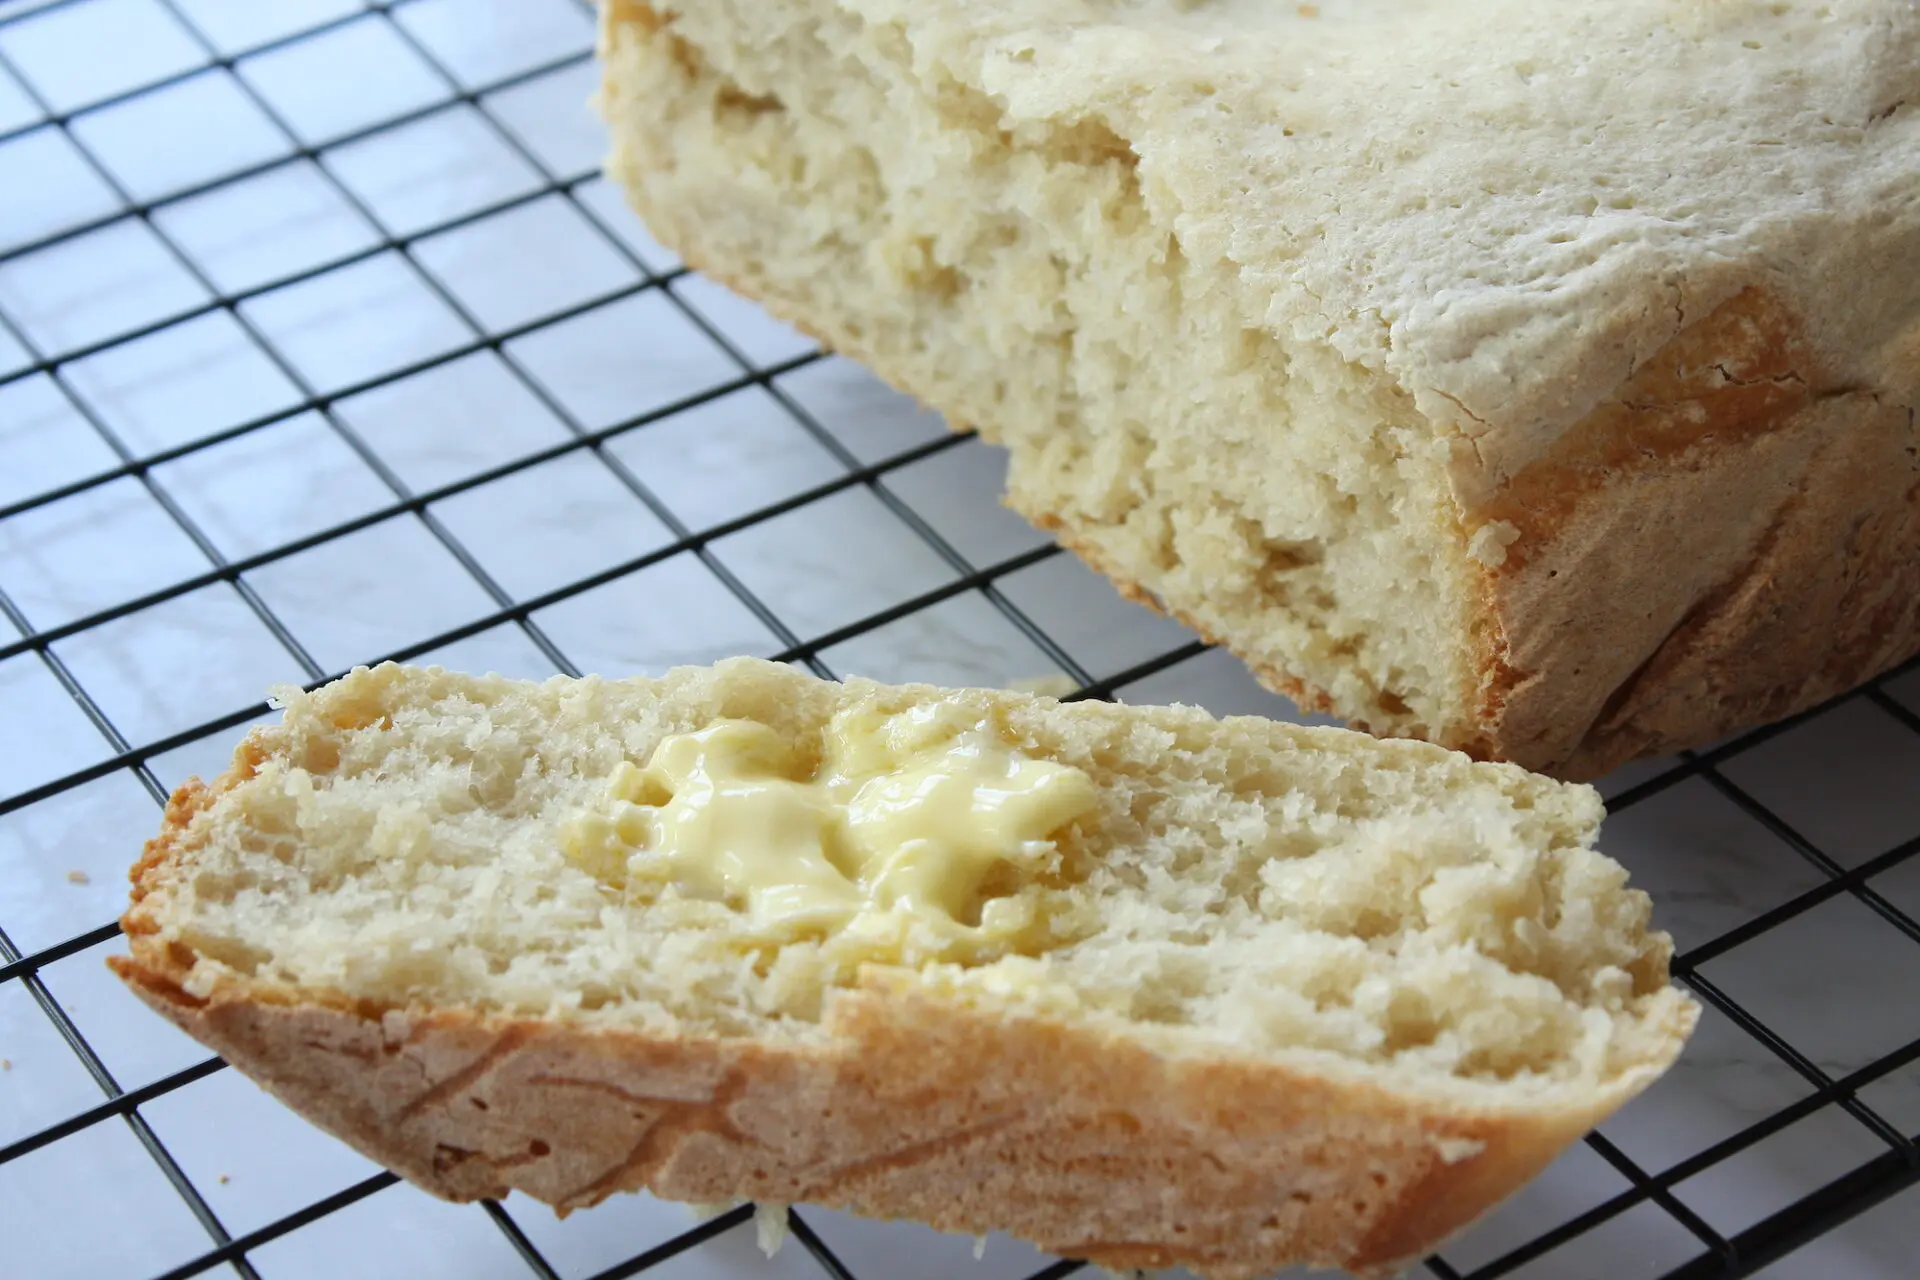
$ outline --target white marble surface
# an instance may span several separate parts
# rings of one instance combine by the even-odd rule
[[[150,763],[161,787],[217,769],[239,729],[195,733],[220,718],[258,719],[264,687],[418,646],[523,600],[536,607],[421,655],[454,666],[539,677],[560,665],[617,675],[785,647],[933,592],[937,602],[821,650],[834,672],[993,685],[1056,671],[1050,654],[910,527],[902,507],[975,568],[1044,550],[1046,540],[997,504],[1005,459],[978,441],[954,442],[859,485],[847,473],[947,439],[943,425],[844,359],[812,360],[808,341],[696,274],[650,283],[678,266],[592,172],[601,143],[582,102],[593,76],[584,60],[506,87],[494,83],[588,48],[590,20],[575,0],[413,0],[278,50],[75,119],[73,135],[154,211],[0,264],[1,375],[151,325],[153,332],[0,386],[0,507],[102,473],[124,456],[179,452],[151,469],[0,520],[0,590],[31,628],[66,627],[242,560],[245,591],[219,580],[56,640],[57,670],[31,650],[0,659],[0,802],[108,760],[118,747],[63,686],[75,680],[122,741],[136,747],[187,734]],[[1844,893],[1702,964],[1700,973],[1830,1078],[1920,1038],[1920,944]],[[128,1124],[113,1118],[0,1166],[0,1275],[132,1280],[197,1257],[210,1240]],[[107,1096],[55,1019],[65,1019],[120,1090],[143,1087],[207,1060],[204,1051],[145,1012],[104,969],[117,938],[42,966],[40,988],[0,983],[0,1146],[42,1131]],[[1920,735],[1883,706],[1858,698],[1723,764],[1723,776],[1847,869],[1920,836]],[[1705,778],[1690,778],[1621,811],[1606,834],[1686,953],[1822,884],[1827,875]],[[138,1114],[229,1233],[255,1231],[376,1171],[227,1070],[150,1100]],[[124,868],[159,812],[142,780],[120,769],[0,816],[0,931],[30,954],[106,924],[122,902]],[[261,1276],[500,1280],[532,1274],[484,1209],[447,1207],[396,1185],[250,1254]],[[1602,1133],[1655,1176],[1814,1092],[1804,1075],[1722,1013],[1711,1010],[1682,1063]],[[0,52],[61,111],[202,66],[196,43],[155,0],[84,0],[0,29]],[[1732,1235],[1887,1149],[1865,1124],[1831,1104],[1676,1185],[1674,1195],[1713,1230]],[[1130,605],[1069,556],[1053,555],[996,577],[994,590],[1089,676],[1104,680],[1190,643],[1187,631]],[[0,141],[0,251],[113,214],[118,200],[64,133],[42,128]],[[975,1261],[972,1241],[809,1209],[804,1217],[858,1279],[1020,1280],[1050,1260],[1000,1237]],[[631,1195],[564,1220],[515,1196],[503,1209],[561,1277],[587,1277],[674,1237],[694,1222],[687,1210]],[[1483,1265],[1630,1188],[1594,1150],[1581,1145],[1445,1253],[1461,1272]],[[1646,1202],[1513,1273],[1562,1280],[1656,1276],[1700,1252],[1697,1238]],[[1909,1280],[1920,1271],[1920,1192],[1910,1192],[1767,1269],[1768,1277]],[[1119,696],[1294,718],[1229,656],[1207,651],[1121,687]],[[180,0],[180,8],[226,53],[358,12],[347,0]],[[649,1271],[668,1278],[824,1276],[796,1242],[765,1261],[746,1225]],[[1862,1089],[1860,1100],[1902,1133],[1920,1133],[1920,1066],[1909,1064]],[[594,453],[576,450],[451,495],[444,488],[664,409]],[[1920,858],[1871,881],[1892,909],[1920,915]],[[0,135],[38,118],[22,86],[0,69]],[[281,547],[384,512],[416,493],[434,500],[283,557]],[[253,87],[319,157],[286,159],[293,144],[242,89]],[[731,528],[747,513],[824,488],[828,493],[763,523]],[[1617,797],[1673,763],[1649,761],[1603,783]],[[440,224],[542,191],[556,177],[577,184],[441,231]],[[682,530],[719,530],[703,553],[662,554]],[[1888,695],[1920,713],[1919,673],[1889,684]],[[181,200],[169,194],[263,163],[269,167]],[[298,409],[307,392],[341,393],[328,416]],[[208,286],[246,294],[235,313],[210,304]],[[742,603],[724,576],[749,589],[779,625]],[[396,112],[416,113],[397,129],[359,133]],[[20,633],[0,612],[0,647]]]

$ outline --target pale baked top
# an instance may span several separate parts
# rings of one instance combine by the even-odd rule
[[[1430,420],[1473,441],[1468,470],[1492,487],[1542,453],[1687,324],[1747,289],[1764,294],[1828,382],[1910,392],[1920,368],[1920,7],[1908,0],[1766,3],[1750,0],[1616,0],[1585,4],[1506,0],[838,0],[871,22],[897,23],[923,76],[948,76],[1000,104],[1009,123],[1100,121],[1132,146],[1150,215],[1175,230],[1187,255],[1236,262],[1250,320],[1305,339],[1325,338],[1346,358],[1394,377]]]

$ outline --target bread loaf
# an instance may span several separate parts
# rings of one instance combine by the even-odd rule
[[[1813,705],[1920,650],[1920,9],[1908,0],[1545,3],[1535,0],[768,0],[612,0],[602,8],[609,166],[655,234],[687,259],[1010,452],[1009,502],[1121,585],[1234,649],[1271,688],[1363,727],[1577,779]]]
[[[313,1121],[434,1194],[461,1200],[521,1191],[567,1211],[637,1187],[685,1201],[817,1202],[979,1234],[995,1229],[1115,1267],[1185,1265],[1215,1277],[1250,1277],[1294,1261],[1389,1273],[1475,1218],[1659,1075],[1681,1050],[1697,1011],[1667,980],[1670,944],[1619,866],[1591,849],[1602,806],[1594,792],[1422,744],[1176,709],[1063,702],[1017,693],[828,683],[783,666],[745,659],[650,679],[522,682],[389,666],[357,671],[312,694],[283,691],[284,718],[249,733],[223,777],[180,790],[136,871],[120,975],[149,1004]],[[821,777],[855,780],[803,848]],[[886,838],[882,871],[850,853],[874,830]],[[842,910],[855,875],[870,898]]]

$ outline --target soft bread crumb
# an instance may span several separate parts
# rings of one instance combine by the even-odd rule
[[[1009,451],[1008,502],[1117,578],[1162,596],[1203,633],[1231,637],[1252,662],[1306,681],[1375,729],[1421,736],[1463,716],[1462,699],[1476,677],[1457,630],[1471,590],[1434,538],[1457,522],[1429,423],[1360,364],[1265,323],[1272,289],[1248,287],[1235,264],[1196,251],[1154,213],[1150,181],[1123,123],[1075,104],[1071,119],[1015,119],[993,88],[961,81],[965,59],[936,71],[915,65],[909,52],[922,37],[968,47],[1009,18],[956,4],[913,7],[898,26],[851,4],[811,0],[754,36],[762,10],[710,4],[656,5],[669,22],[623,22],[632,5],[609,10],[603,107],[613,139],[607,172],[643,201],[654,231],[757,297]],[[1209,118],[1208,134],[1235,122]]]

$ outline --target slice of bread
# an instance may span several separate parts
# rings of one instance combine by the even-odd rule
[[[284,719],[247,735],[226,775],[181,789],[135,874],[121,975],[146,1002],[321,1126],[435,1194],[460,1200],[520,1190],[566,1211],[636,1187],[684,1201],[815,1202],[972,1233],[998,1230],[1112,1266],[1186,1265],[1215,1277],[1248,1277],[1296,1260],[1378,1274],[1408,1263],[1498,1201],[1665,1070],[1684,1045],[1697,1010],[1667,979],[1670,944],[1619,866],[1590,848],[1603,810],[1595,792],[1418,743],[1170,708],[1071,703],[1011,692],[825,682],[784,666],[743,659],[652,679],[521,682],[389,666],[356,672],[312,694],[283,691]],[[660,747],[721,724],[758,735],[754,749],[792,780],[823,770],[836,725],[916,726],[945,743],[985,735],[1025,764],[1073,780],[1069,806],[1019,837],[1017,858],[976,866],[942,930],[923,931],[904,907],[856,925],[764,927],[760,899],[709,891],[638,849],[628,861],[606,858],[614,792],[642,797],[625,814],[667,814]],[[793,831],[771,822],[728,852],[744,867]]]
[[[1906,0],[1549,3],[1536,0],[611,0],[603,6],[604,114],[614,142],[607,167],[659,238],[686,258],[1010,453],[1009,502],[1122,586],[1231,647],[1270,687],[1354,724],[1578,779],[1812,705],[1920,650],[1920,7]]]

